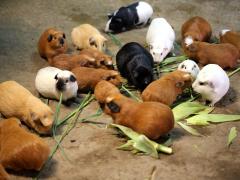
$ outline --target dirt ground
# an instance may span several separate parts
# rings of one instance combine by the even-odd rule
[[[68,159],[58,150],[52,161],[44,169],[40,178],[45,179],[107,180],[143,180],[147,179],[162,180],[169,180],[173,179],[186,180],[240,180],[240,140],[239,136],[228,150],[226,143],[228,134],[231,127],[236,126],[240,133],[240,122],[216,124],[198,129],[205,137],[194,137],[176,125],[171,134],[173,142],[174,155],[160,155],[160,159],[155,159],[151,157],[134,155],[129,152],[115,149],[122,144],[123,140],[114,135],[115,131],[105,128],[105,124],[79,123],[75,127],[63,141],[62,146]],[[71,50],[75,51],[71,44],[70,33],[73,27],[83,23],[89,23],[102,30],[107,20],[106,14],[133,1],[127,0],[105,0],[101,1],[95,0],[61,0],[56,1],[48,0],[1,0],[0,7],[0,82],[8,80],[15,80],[37,95],[34,85],[34,81],[37,71],[41,68],[47,66],[47,62],[39,57],[37,50],[37,41],[43,31],[49,27],[56,27],[65,31]],[[214,35],[218,35],[219,30],[226,28],[240,30],[240,5],[239,0],[228,1],[224,0],[177,0],[147,0],[154,8],[154,17],[160,16],[166,18],[174,28],[178,41],[180,37],[180,28],[184,21],[193,16],[199,15],[207,19],[213,27]],[[240,114],[240,90],[240,73],[231,77],[231,87],[234,97],[233,102],[229,102],[230,94],[224,103],[218,105],[215,112]],[[135,41],[144,44],[147,28],[143,28],[116,35],[124,43]],[[79,117],[84,117],[96,113],[98,106],[97,102],[92,102]],[[11,179],[29,179],[37,175],[35,173],[17,173],[11,172]],[[108,116],[102,115],[92,121],[109,124],[113,121]],[[108,47],[115,54],[119,48],[109,40]],[[66,108],[62,106],[61,117],[74,108]],[[49,136],[46,140],[52,148],[56,142]],[[56,101],[49,101],[53,111],[56,105]]]

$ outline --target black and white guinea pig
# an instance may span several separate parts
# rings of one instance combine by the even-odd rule
[[[153,81],[153,68],[154,64],[153,62],[153,58],[149,52],[139,44],[135,42],[131,42],[126,44],[118,51],[118,52],[116,56],[116,61],[117,67],[120,73],[123,77],[127,78],[128,81],[139,89],[142,90],[150,83]]]
[[[60,96],[62,92],[62,100],[65,102],[72,100],[77,97],[78,85],[75,76],[72,72],[65,70],[61,70],[57,68],[48,66],[50,67],[46,67],[39,70],[36,76],[35,82],[35,86],[38,92],[43,96],[47,98],[60,100]]]
[[[178,65],[178,70],[179,70],[190,73],[194,80],[195,80],[200,70],[198,66],[193,60],[188,59],[186,60],[185,60],[181,63]]]
[[[230,83],[228,75],[226,73],[219,65],[215,64],[208,64],[202,68],[197,77],[197,78],[192,85],[193,88],[196,92],[200,93],[203,99],[207,104],[207,101],[210,102],[209,106],[214,106],[214,104],[220,100],[228,91],[230,86]]]
[[[150,4],[146,3],[147,2],[139,1],[141,2],[136,2],[125,7],[122,7],[117,10],[113,13],[108,15],[109,20],[108,21],[105,28],[105,32],[110,32],[117,33],[132,29],[133,28],[138,27],[142,27],[146,25],[149,21],[153,13],[153,10]]]

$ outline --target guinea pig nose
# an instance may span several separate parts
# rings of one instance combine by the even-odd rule
[[[59,41],[60,43],[61,44],[63,45],[64,43],[64,39],[62,38],[61,37]]]

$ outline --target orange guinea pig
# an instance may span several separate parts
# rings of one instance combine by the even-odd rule
[[[195,16],[186,21],[182,26],[181,30],[182,42],[182,46],[184,47],[189,45],[194,41],[203,41],[207,42],[209,41],[211,37],[212,31],[211,25],[203,18],[198,16]]]
[[[38,42],[38,50],[41,57],[46,59],[48,60],[52,58],[57,55],[64,53],[67,51],[67,45],[66,38],[64,33],[54,28],[50,28],[46,30],[45,30],[41,36]]]
[[[31,94],[31,92],[26,89],[15,81],[6,81],[2,83],[0,83],[0,112],[3,116],[7,118],[12,117],[16,117],[18,118],[25,123],[28,127],[32,128],[41,134],[49,134],[51,131],[52,126],[53,122],[53,113],[50,107],[45,104],[39,99]]]
[[[219,44],[212,44],[204,42],[195,42],[193,43],[187,47],[185,52],[187,56],[191,59],[196,61],[203,65],[212,64],[217,64],[223,68],[223,69],[230,68],[235,68],[237,65],[237,61],[239,57],[239,52],[237,48],[231,44],[227,43]]]
[[[142,97],[143,101],[153,101],[160,102],[169,106],[175,101],[176,101],[178,95],[182,94],[184,89],[188,87],[191,87],[192,78],[190,74],[189,73],[178,70],[177,70],[163,76],[159,79],[154,81],[148,85],[142,93]]]
[[[110,110],[106,112],[114,119],[114,123],[129,127],[130,128],[137,132],[145,135],[149,138],[154,140],[167,133],[174,127],[174,117],[171,109],[167,106],[161,103],[155,102],[137,102],[132,99],[125,96],[121,94],[110,95],[106,100],[106,106]]]
[[[75,75],[78,83],[78,91],[81,92],[88,92],[94,90],[95,87],[98,82],[102,80],[105,80],[117,86],[121,85],[121,84],[123,81],[120,75],[117,71],[112,70],[98,69],[83,67],[80,67],[72,69],[72,71]]]
[[[34,134],[31,133],[19,126],[21,125],[20,121],[16,118],[11,118],[0,121],[0,163],[4,168],[18,171],[21,170],[37,170],[39,171],[47,160],[50,152],[48,145],[43,141],[43,139]]]
[[[222,30],[220,33],[220,43],[229,43],[235,46],[239,51],[240,54],[240,32],[238,32],[227,30]]]

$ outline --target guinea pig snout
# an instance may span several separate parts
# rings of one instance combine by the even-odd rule
[[[65,83],[63,79],[58,79],[56,86],[56,88],[60,91],[64,91],[65,89]]]

